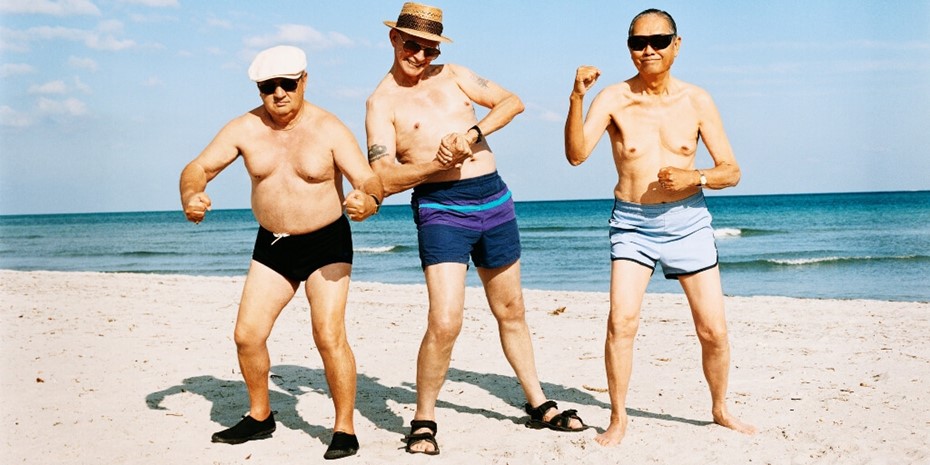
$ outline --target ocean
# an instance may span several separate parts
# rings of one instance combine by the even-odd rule
[[[930,302],[930,191],[736,196],[707,196],[716,232],[724,294],[735,296],[771,295],[807,298],[868,299]],[[199,226],[186,221],[181,211],[0,216],[0,268],[18,270],[88,271],[230,276],[246,274],[257,226],[250,210],[213,210]],[[613,199],[516,202],[523,249],[522,266],[523,287],[533,289],[608,292],[610,267],[608,225]],[[352,224],[355,253],[353,280],[389,283],[424,283],[409,205],[385,205],[379,214],[364,222]],[[666,280],[658,269],[646,291],[653,293],[681,293],[678,281]],[[473,268],[468,270],[467,286],[481,285]]]

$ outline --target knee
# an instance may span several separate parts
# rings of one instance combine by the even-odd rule
[[[500,305],[495,312],[495,315],[500,325],[504,326],[513,325],[521,325],[525,324],[525,306],[522,295],[517,295],[497,305]]]
[[[697,335],[702,345],[705,349],[716,350],[728,349],[728,333],[725,325],[715,325],[713,326],[702,326],[696,329]]]
[[[611,312],[608,322],[608,329],[607,334],[608,340],[625,339],[633,339],[638,332],[639,322],[639,317],[635,314],[628,314]]]
[[[237,324],[234,331],[234,341],[239,351],[247,351],[258,348],[263,347],[266,343],[268,335],[246,325]]]
[[[337,350],[342,346],[347,344],[346,334],[344,325],[340,324],[327,323],[313,324],[313,338],[318,350],[324,352]]]
[[[427,333],[431,338],[438,342],[445,344],[452,344],[457,339],[462,327],[462,323],[461,319],[446,316],[442,317],[433,315],[429,319]]]

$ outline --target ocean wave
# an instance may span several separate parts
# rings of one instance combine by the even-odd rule
[[[742,231],[737,228],[722,228],[714,230],[714,237],[718,239],[730,238],[739,237],[742,235]]]
[[[415,249],[413,247],[401,245],[390,245],[388,246],[357,247],[353,249],[357,253],[368,254],[372,254],[395,253],[402,252]]]
[[[721,262],[724,267],[745,269],[797,267],[822,266],[852,266],[870,263],[925,263],[930,262],[930,256],[918,255],[902,255],[900,256],[838,256],[816,257],[778,258],[773,258],[736,262]]]

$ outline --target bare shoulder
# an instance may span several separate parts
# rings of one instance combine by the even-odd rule
[[[229,132],[235,134],[242,134],[249,135],[257,131],[263,126],[262,119],[264,110],[262,106],[258,106],[248,112],[234,118],[227,123],[223,129],[224,132]]]
[[[378,84],[368,98],[366,102],[369,104],[383,100],[393,92],[397,87],[390,74],[387,74]]]
[[[607,86],[598,93],[596,99],[612,103],[620,104],[632,100],[634,94],[631,89],[630,80],[615,83]]]
[[[315,130],[325,132],[347,129],[347,126],[333,113],[309,102],[305,100],[304,105],[305,112],[307,110],[308,122]]]
[[[710,94],[704,89],[696,85],[676,79],[674,79],[674,83],[679,92],[688,98],[696,107],[705,107],[708,105],[713,105],[713,100]]]
[[[443,73],[458,82],[476,83],[483,87],[487,87],[489,80],[477,74],[476,72],[469,68],[461,65],[449,63],[442,66],[442,69],[436,70],[435,76],[442,77]]]

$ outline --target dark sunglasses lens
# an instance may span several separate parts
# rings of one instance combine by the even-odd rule
[[[651,38],[650,45],[656,50],[661,50],[667,48],[671,43],[674,36],[670,35],[661,35],[657,36],[652,36]]]
[[[408,40],[403,43],[404,48],[407,52],[414,53],[418,53],[421,49],[421,48],[420,44],[413,40]]]
[[[628,37],[628,47],[632,50],[637,51],[641,51],[645,49],[647,45],[651,46],[654,50],[661,50],[667,48],[671,43],[675,35],[653,35],[651,36],[632,36]]]
[[[403,45],[405,50],[410,53],[415,54],[419,52],[420,50],[424,50],[424,56],[428,58],[434,58],[440,55],[441,51],[437,48],[425,47],[413,40],[406,40]]]
[[[629,36],[628,39],[628,46],[631,50],[638,51],[644,50],[648,42],[647,38],[643,36]]]
[[[298,80],[286,79],[282,79],[279,84],[283,90],[287,92],[291,92],[297,89],[298,84]]]
[[[279,85],[285,92],[291,92],[297,89],[298,81],[290,79],[279,79],[281,80],[268,81],[257,84],[259,89],[263,94],[274,94]]]

